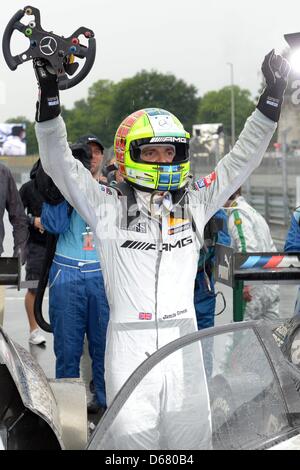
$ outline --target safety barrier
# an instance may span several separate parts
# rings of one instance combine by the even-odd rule
[[[243,321],[245,304],[243,297],[243,289],[245,284],[255,285],[268,284],[290,284],[300,285],[300,253],[270,252],[242,253],[236,252],[230,247],[219,244],[216,244],[216,268],[215,277],[216,281],[225,285],[233,289],[233,322]]]
[[[292,213],[296,205],[296,189],[289,189],[288,194],[288,207],[286,207],[282,191],[278,188],[251,187],[250,193],[246,195],[248,201],[258,212],[264,216],[268,224],[286,225],[286,221],[290,219]]]

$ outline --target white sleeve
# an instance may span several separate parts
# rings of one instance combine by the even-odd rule
[[[276,128],[276,123],[263,115],[257,108],[248,119],[235,145],[231,151],[221,159],[214,171],[211,175],[196,182],[195,189],[201,202],[205,202],[206,208],[206,223],[218,209],[222,207],[231,195],[241,186],[256,167],[258,167],[268,146],[272,136]]]
[[[77,160],[73,156],[68,143],[65,124],[61,116],[56,118],[42,123],[36,123],[36,134],[39,146],[39,151],[42,164],[44,171],[50,176],[65,198],[77,211],[88,224],[94,229],[101,215],[110,212],[108,206],[117,202],[117,193],[99,184],[92,176],[90,172]]]

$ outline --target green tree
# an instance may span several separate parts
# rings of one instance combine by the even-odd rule
[[[197,94],[197,90],[195,86],[186,84],[183,80],[177,78],[171,74],[163,74],[156,71],[147,71],[143,70],[131,78],[124,79],[116,85],[112,106],[111,121],[114,126],[115,130],[124,118],[136,110],[151,107],[159,107],[168,110],[177,116],[181,121],[187,130],[191,130],[192,126],[195,122],[199,101]]]
[[[38,145],[35,134],[34,123],[30,121],[26,118],[24,116],[20,116],[15,118],[11,118],[6,121],[6,123],[22,123],[26,125],[26,132],[27,150],[27,154],[29,155],[33,155],[38,153]]]
[[[223,123],[225,135],[231,136],[231,86],[227,86],[217,91],[210,91],[204,95],[200,102],[197,117],[197,123]],[[246,120],[253,110],[254,110],[255,104],[251,98],[251,94],[249,90],[234,86],[235,104],[235,118],[236,136],[238,136],[242,129]]]
[[[62,113],[67,125],[69,141],[73,142],[77,140],[80,136],[88,133],[92,133],[98,136],[102,141],[104,146],[108,147],[112,145],[115,130],[112,125],[111,120],[111,111],[114,93],[116,85],[112,82],[107,80],[99,80],[92,85],[88,92],[88,98],[75,102],[74,106],[70,111],[64,108]]]

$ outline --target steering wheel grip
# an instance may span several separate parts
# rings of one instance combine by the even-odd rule
[[[15,29],[15,23],[19,21],[24,15],[24,10],[22,9],[17,12],[11,19],[7,25],[3,36],[2,45],[3,54],[6,62],[9,68],[14,71],[17,67],[19,65],[15,58],[12,56],[10,48],[10,43],[12,35]]]

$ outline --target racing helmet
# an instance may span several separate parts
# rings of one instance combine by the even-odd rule
[[[116,133],[114,144],[114,148],[116,159],[120,172],[126,181],[139,189],[146,191],[175,191],[184,187],[187,183],[190,170],[189,153],[189,140],[190,136],[181,123],[174,115],[165,110],[157,108],[150,108],[137,111],[133,113],[122,122]],[[169,145],[175,147],[175,155],[173,161],[169,163],[146,162],[141,159],[141,150],[144,146],[149,144],[154,146],[165,145]]]

